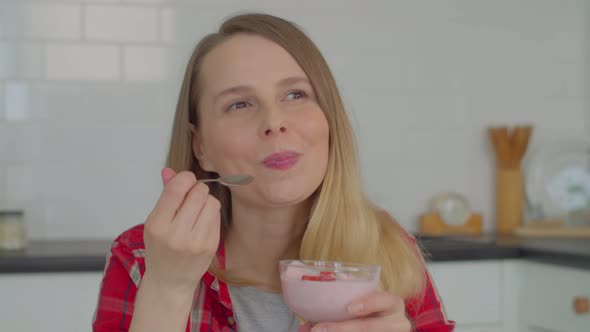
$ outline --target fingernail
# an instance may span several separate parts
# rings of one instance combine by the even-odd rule
[[[356,303],[358,304],[353,304],[348,307],[349,312],[352,314],[357,314],[362,312],[364,308],[364,305],[361,303]]]
[[[165,186],[166,179],[165,178],[165,170],[167,169],[163,168],[162,167],[161,174],[162,182]]]
[[[161,175],[163,184],[166,185],[169,181],[174,175],[174,173],[172,169],[167,168],[163,168],[161,171]]]

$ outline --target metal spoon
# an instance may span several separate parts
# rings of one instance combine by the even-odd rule
[[[208,179],[198,180],[198,182],[206,183],[207,182],[218,182],[228,187],[245,185],[250,183],[255,178],[251,176],[244,174],[237,174],[235,175],[229,175],[214,179]]]

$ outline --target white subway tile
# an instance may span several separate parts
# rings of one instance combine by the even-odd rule
[[[40,123],[11,123],[9,124],[0,122],[0,162],[27,162],[37,160],[41,154],[41,132],[42,128]]]
[[[16,46],[14,44],[6,43],[0,43],[0,79],[5,78],[10,78],[15,76],[16,68],[16,63],[15,65],[16,60],[14,56]]]
[[[0,24],[2,32],[2,38],[13,38],[22,36],[23,24],[23,13],[21,8],[22,4],[20,1],[9,1],[5,0],[0,2]]]
[[[3,164],[0,164],[0,202],[5,202],[6,200],[4,196],[5,196],[5,190],[1,189],[6,187],[6,180],[5,170]],[[0,203],[0,208],[7,209],[7,207],[1,206],[4,204]],[[2,136],[1,134],[0,137]]]
[[[31,104],[32,94],[31,87],[28,83],[20,82],[7,82],[4,92],[5,104],[5,121],[23,121],[30,120],[32,115]]]
[[[0,43],[0,79],[4,78],[37,79],[42,77],[43,69],[43,45],[36,43]]]
[[[166,80],[172,76],[173,68],[172,59],[168,50],[168,49],[160,47],[126,47],[124,57],[125,79],[131,81],[162,81]]]
[[[108,161],[114,160],[119,161],[143,160],[151,158],[155,155],[163,155],[165,150],[169,126],[152,127],[152,128],[136,126],[132,124],[122,124],[113,128],[95,126],[92,122],[85,124],[76,124],[75,126],[55,125],[44,128],[42,139],[42,161],[53,162],[66,160],[74,162],[80,161],[91,162],[97,166]]]
[[[1,121],[5,120],[5,111],[4,113],[5,107],[4,88],[4,82],[2,81],[0,81],[0,124],[1,122]]]
[[[20,45],[19,72],[19,78],[28,79],[37,79],[42,78],[44,69],[43,65],[44,51],[44,46],[40,44],[36,43],[25,43]]]
[[[161,37],[162,41],[170,43],[187,43],[193,45],[197,43],[199,39],[206,35],[217,31],[224,16],[220,12],[209,10],[204,10],[196,6],[188,5],[182,5],[162,9],[161,14]]]
[[[175,8],[164,8],[160,13],[160,36],[162,41],[173,43],[178,41],[177,32],[178,28],[177,27],[177,16]]]
[[[115,46],[79,45],[71,45],[51,44],[47,46],[46,73],[46,77],[51,80],[117,80],[120,76],[120,53],[119,48]]]
[[[10,164],[6,166],[6,180],[5,193],[4,195],[7,200],[25,201],[35,199],[36,195],[33,177],[33,168],[28,164]]]
[[[25,38],[44,39],[73,40],[78,40],[81,36],[81,12],[80,5],[76,4],[54,3],[27,3],[23,5],[23,33]]]
[[[82,85],[78,82],[48,82],[36,87],[34,94],[33,107],[36,117],[46,118],[45,127],[60,127],[66,124],[70,126],[86,126],[90,124],[99,127],[112,127],[128,125],[153,126],[160,126],[169,124],[174,113],[167,111],[174,108],[178,93],[177,89],[169,84],[128,82],[86,82]]]
[[[78,160],[66,163],[46,163],[42,177],[48,181],[43,183],[44,197],[47,201],[47,226],[48,237],[54,238],[61,237],[75,238],[83,237],[112,238],[127,228],[143,222],[156,201],[161,189],[161,182],[158,178],[161,167],[160,157],[152,153],[152,159],[147,160],[142,159],[132,163],[121,160],[105,160],[100,163],[91,163]]]
[[[173,0],[124,0],[125,2],[132,3],[144,3],[151,4],[168,3],[175,1]]]
[[[158,28],[158,12],[156,8],[138,7],[108,6],[90,5],[86,8],[85,36],[87,40],[113,41],[122,42],[126,41],[135,42],[148,42],[157,40]]]

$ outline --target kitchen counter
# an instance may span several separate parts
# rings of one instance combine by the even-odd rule
[[[524,259],[590,270],[590,239],[525,239],[508,236],[501,236],[487,235],[475,237],[444,237],[416,236],[425,254],[427,262],[438,262],[497,259]],[[0,273],[66,272],[103,271],[106,255],[110,247],[111,241],[103,240],[77,241],[32,241],[26,250],[17,252],[0,252]]]
[[[450,236],[446,237],[416,236],[426,255],[426,259],[431,262],[444,261],[477,260],[486,259],[524,259],[534,261],[590,270],[590,239],[522,238],[511,236],[483,235],[485,236]]]

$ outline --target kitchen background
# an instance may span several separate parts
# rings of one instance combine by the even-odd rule
[[[492,125],[534,124],[531,150],[562,136],[584,137],[590,133],[590,2],[581,0],[547,1],[349,1],[332,0],[310,1],[24,0],[1,0],[0,5],[0,209],[24,209],[29,236],[35,239],[57,239],[112,238],[128,227],[143,222],[161,191],[159,172],[163,164],[182,73],[192,47],[200,37],[215,30],[224,17],[240,11],[261,10],[290,19],[302,26],[319,46],[335,74],[358,136],[367,193],[411,231],[417,230],[417,216],[425,210],[434,193],[452,190],[468,196],[475,210],[482,211],[486,230],[493,230],[493,184],[494,156],[485,128]]]
[[[201,37],[215,30],[224,18],[237,12],[258,10],[286,17],[302,26],[322,50],[336,77],[359,140],[363,174],[368,194],[412,232],[418,231],[418,216],[429,208],[430,199],[439,192],[456,191],[469,199],[474,210],[483,214],[485,231],[495,231],[495,155],[486,130],[491,126],[533,125],[534,129],[528,155],[561,138],[590,139],[590,0],[376,0],[370,1],[316,0],[283,1],[263,0],[0,0],[0,211],[22,209],[31,242],[24,250],[0,251],[0,331],[90,331],[110,242],[122,231],[145,220],[161,191],[160,170],[164,161],[182,74],[192,48]],[[427,256],[427,264],[451,319],[457,321],[457,332],[590,332],[590,242],[586,239],[519,238],[490,234],[471,238],[418,238]],[[1,215],[5,227],[12,216]]]

